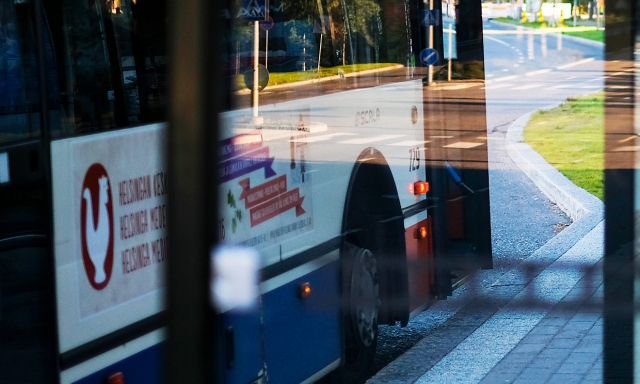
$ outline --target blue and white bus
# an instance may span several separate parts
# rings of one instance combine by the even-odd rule
[[[213,252],[217,272],[253,285],[246,293],[212,283],[212,306],[220,315],[220,367],[225,383],[311,383],[328,375],[344,382],[360,382],[374,371],[379,325],[404,326],[436,300],[445,298],[476,268],[491,268],[486,128],[482,79],[468,79],[456,85],[429,84],[429,69],[415,62],[430,40],[420,18],[425,3],[418,1],[345,0],[341,2],[281,0],[268,3],[269,21],[259,27],[247,20],[248,11],[234,3],[216,11],[211,20],[225,26],[218,40],[211,42],[220,59],[223,101],[219,133],[208,155],[217,177],[216,211],[217,245]],[[145,0],[0,0],[0,292],[0,383],[163,383],[166,337],[167,269],[181,261],[181,252],[170,252],[172,217],[168,195],[181,187],[173,182],[167,152],[169,129],[167,122],[170,54],[167,41],[172,34],[168,2]],[[458,38],[458,57],[482,64],[481,34],[469,42],[470,28],[463,28]],[[256,271],[255,276],[233,275],[244,266]],[[465,15],[480,19],[480,2]],[[253,89],[255,64],[262,84]],[[442,50],[441,32],[436,31],[436,49]]]

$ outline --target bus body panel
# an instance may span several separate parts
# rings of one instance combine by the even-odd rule
[[[264,315],[265,359],[269,382],[288,384],[300,383],[325,367],[341,359],[341,322],[339,276],[339,263],[335,261],[263,294]],[[300,286],[304,283],[308,283],[311,291],[308,297],[302,299],[299,294]]]
[[[341,238],[343,215],[353,169],[358,157],[366,157],[374,147],[382,153],[392,173],[402,208],[409,207],[425,199],[425,195],[414,195],[408,188],[414,183],[425,179],[424,156],[424,133],[421,118],[422,82],[418,80],[260,106],[259,113],[265,124],[251,125],[251,109],[223,113],[224,128],[219,147],[221,187],[220,226],[223,242],[238,245],[247,245],[261,249],[265,270],[277,270],[278,265],[291,261],[314,247]],[[312,293],[323,296],[323,306],[312,309],[297,297],[300,283],[317,280],[318,270],[302,276],[285,272],[262,284],[264,319],[265,357],[268,379],[281,383],[294,383],[303,381],[341,358],[341,345],[338,264],[334,262],[332,276],[312,285]],[[275,213],[262,220],[260,208],[270,205]],[[297,200],[289,203],[278,198],[293,191]],[[269,288],[277,278],[280,282],[278,289]],[[426,218],[427,213],[424,209],[417,217]],[[424,291],[420,298],[427,300]]]
[[[224,197],[220,204],[221,219],[225,224],[224,242],[251,245],[259,248],[263,254],[265,265],[272,264],[339,235],[342,228],[341,219],[352,169],[358,157],[373,146],[382,153],[393,174],[402,208],[406,208],[425,199],[425,195],[414,195],[409,188],[417,181],[424,181],[424,132],[421,124],[422,82],[417,80],[262,106],[258,113],[264,117],[264,124],[252,126],[249,122],[252,110],[231,111],[222,115],[225,126],[223,140],[225,144],[230,140],[253,136],[267,147],[275,177],[285,177],[289,186],[291,178],[286,176],[296,159],[303,155],[307,179],[300,183],[300,197],[305,193],[301,206],[312,224],[305,229],[299,228],[285,237],[269,237],[269,231],[278,230],[283,223],[295,222],[293,210],[282,212],[275,220],[265,221],[252,226],[245,221],[241,223],[236,220],[237,232],[231,233],[226,224],[236,218],[237,206],[230,207],[226,197],[231,192],[234,197],[243,194],[238,181],[244,182],[245,175],[228,181],[225,177],[219,191]],[[247,175],[251,178],[249,186],[262,185],[269,180],[261,168]],[[267,235],[255,241],[257,234]]]

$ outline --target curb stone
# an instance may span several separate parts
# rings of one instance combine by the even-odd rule
[[[601,200],[576,185],[568,179],[552,166],[540,155],[524,142],[523,129],[535,111],[523,115],[512,123],[508,129],[505,141],[505,146],[509,155],[518,166],[552,202],[556,203],[574,222],[572,226],[582,220],[593,221],[594,226],[602,220],[604,211],[604,206]],[[557,103],[545,107],[540,110],[549,110],[559,106],[564,103]]]

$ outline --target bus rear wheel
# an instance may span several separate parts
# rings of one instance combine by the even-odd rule
[[[345,302],[343,313],[344,350],[345,356],[341,377],[342,381],[352,383],[365,380],[374,371],[378,331],[378,316],[380,304],[380,297],[377,260],[374,254],[368,249],[346,243],[343,265],[343,295]]]

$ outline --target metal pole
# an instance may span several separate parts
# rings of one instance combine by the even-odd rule
[[[210,267],[208,251],[217,243],[214,235],[217,231],[217,147],[219,123],[218,117],[226,98],[219,51],[211,48],[220,45],[222,32],[220,23],[213,22],[219,15],[222,2],[206,0],[167,2],[170,26],[168,34],[171,62],[169,78],[170,84],[169,123],[167,133],[169,184],[168,204],[170,223],[168,227],[170,256],[167,267],[167,339],[163,367],[167,376],[162,381],[168,384],[178,383],[193,384],[221,382],[222,365],[219,315],[214,310],[209,300]]]
[[[604,282],[603,337],[603,383],[636,383],[640,377],[640,320],[639,315],[640,281],[638,259],[638,209],[640,205],[638,179],[640,175],[638,168],[639,152],[637,148],[640,143],[637,136],[638,98],[634,93],[638,88],[638,81],[634,72],[626,72],[621,76],[607,76],[604,81],[605,88],[604,109],[604,181],[605,221],[604,246],[605,250],[603,270]],[[607,1],[606,5],[609,16],[604,29],[605,40],[603,69],[607,74],[634,66],[636,61],[635,46],[639,30],[635,17],[636,3],[618,0]],[[619,104],[619,99],[627,102]],[[609,91],[618,87],[614,92]]]
[[[431,50],[433,47],[433,33],[434,29],[432,24],[429,27],[429,46],[428,46]],[[431,85],[433,84],[433,65],[429,65],[428,68],[428,84]],[[435,1],[431,0],[429,2],[429,11],[433,10],[434,2]]]
[[[268,29],[264,32],[266,32],[265,53],[265,68],[268,68],[268,49],[269,35],[269,31]]]
[[[449,32],[448,49],[449,56],[448,65],[448,81],[451,81],[451,67],[452,47],[452,34],[453,28],[452,30],[452,25],[450,22],[448,32]]]
[[[577,25],[577,0],[574,0],[573,5],[573,26],[576,27]]]
[[[254,62],[253,85],[253,118],[252,122],[255,124],[260,124],[258,116],[258,84],[259,78],[258,74],[259,60],[259,22],[254,20]]]
[[[321,57],[322,41],[323,34],[321,32],[319,48],[318,63],[317,70],[318,68],[318,75],[320,75],[320,61]]]
[[[350,48],[351,64],[354,65],[356,64],[355,59],[354,52],[354,48],[351,34],[351,30],[349,22],[349,18],[348,11],[345,0],[342,0],[342,4],[344,12],[344,22],[346,27],[346,31],[348,35]],[[345,65],[344,58],[344,46],[343,49],[343,65]]]

